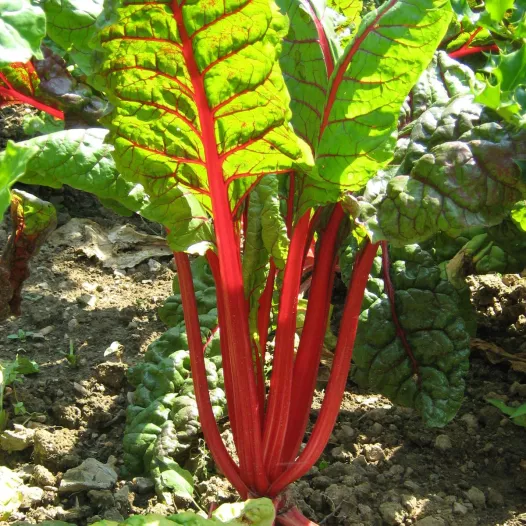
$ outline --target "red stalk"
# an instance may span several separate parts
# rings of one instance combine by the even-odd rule
[[[277,270],[273,259],[271,259],[269,273],[265,287],[265,288],[259,300],[258,319],[258,327],[259,343],[264,359],[264,355],[268,338],[268,333],[270,322],[270,317],[274,287]]]
[[[184,23],[182,7],[177,0],[172,0],[171,6],[181,39],[182,51],[194,91],[194,98],[198,112],[206,163],[217,244],[223,299],[224,297],[226,340],[225,349],[230,356],[233,384],[234,397],[238,411],[236,415],[236,424],[239,436],[239,446],[240,471],[250,489],[257,493],[264,493],[268,486],[268,482],[263,462],[262,438],[258,426],[253,426],[253,420],[259,421],[261,408],[259,407],[253,363],[251,344],[249,336],[248,314],[244,294],[240,250],[230,208],[227,184],[223,175],[223,161],[218,152],[215,135],[215,122],[213,112],[209,105],[204,85],[204,79],[195,60],[192,42]]]
[[[220,336],[220,343],[224,378],[225,390],[228,412],[236,449],[239,437],[236,423],[239,417],[236,413],[238,409],[238,404],[236,404],[235,393],[233,387],[233,383],[231,358],[227,348],[226,326],[224,318],[225,314],[224,299],[221,282],[219,267],[219,263],[216,253],[209,249],[206,253],[207,260],[210,266],[216,286],[216,292],[218,316],[218,322],[221,333]]]
[[[317,526],[317,524],[311,521],[301,513],[301,512],[298,508],[294,506],[285,512],[278,514],[275,521],[283,526]]]
[[[308,235],[310,212],[309,210],[299,220],[294,231],[284,272],[283,285],[280,299],[272,377],[271,378],[263,441],[264,460],[268,475],[271,479],[279,474],[279,463],[284,444],[291,401],[292,389],[292,377],[294,357],[294,341],[296,328],[298,295],[302,273],[302,266],[305,244]]]
[[[487,46],[462,47],[459,49],[448,54],[452,58],[457,59],[466,56],[483,52],[488,51],[494,51],[498,53],[499,49],[497,45],[485,45]]]
[[[291,238],[292,234],[294,211],[294,202],[295,184],[295,180],[294,173],[289,174],[289,191],[287,199],[287,211],[286,224],[288,237]]]
[[[311,0],[306,0],[305,5],[309,10],[317,30],[320,47],[321,47],[327,72],[327,76],[330,77],[334,69],[334,63],[330,47],[330,45],[321,20],[319,19],[313,6],[312,5]]]
[[[306,447],[292,466],[273,482],[267,493],[271,496],[276,496],[281,492],[291,483],[305,474],[315,463],[324,450],[336,421],[347,380],[358,323],[358,319],[365,289],[373,262],[379,245],[367,242],[354,269],[344,309],[336,351],[330,377],[325,396],[318,418]]]
[[[174,253],[178,273],[183,309],[190,351],[191,368],[197,405],[204,436],[215,462],[245,500],[249,495],[249,491],[240,476],[239,469],[229,455],[220,435],[210,400],[203,352],[200,325],[193,281],[189,259],[187,254],[180,252]]]
[[[341,204],[336,204],[326,230],[322,236],[315,264],[304,326],[297,355],[294,365],[292,390],[294,397],[292,401],[285,443],[281,459],[281,466],[285,467],[294,460],[301,444],[308,422],[319,366],[330,310],[330,303],[336,262],[338,233],[340,225],[345,216]]]
[[[0,73],[0,80],[7,85],[7,88],[0,86],[0,97],[3,97],[7,99],[15,98],[18,102],[28,104],[39,110],[43,111],[56,118],[61,120],[65,119],[63,112],[37,100],[16,90],[7,79],[4,74]]]

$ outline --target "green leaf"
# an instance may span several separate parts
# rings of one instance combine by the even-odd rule
[[[375,240],[385,239],[398,245],[424,241],[440,231],[454,237],[471,227],[496,225],[504,219],[514,205],[526,195],[526,182],[520,177],[520,170],[514,160],[526,157],[524,134],[511,134],[499,124],[491,122],[480,124],[485,118],[481,107],[473,104],[470,96],[456,96],[446,107],[433,107],[420,116],[420,122],[414,126],[406,156],[398,173],[381,174],[370,182],[363,198],[356,199],[349,195],[349,207]]]
[[[189,471],[183,469],[175,462],[172,459],[166,458],[163,463],[167,469],[160,474],[161,485],[165,488],[169,489],[171,493],[176,496],[191,499],[193,498],[193,478]]]
[[[405,1],[391,0],[365,17],[353,39],[340,59],[331,78],[330,86],[321,126],[322,131],[316,159],[320,179],[329,184],[350,191],[360,191],[368,180],[391,161],[396,141],[396,131],[401,106],[409,92],[431,60],[435,50],[446,31],[451,15],[449,3],[443,0]]]
[[[82,70],[86,74],[92,74],[90,42],[95,33],[96,28],[95,23],[97,18],[103,10],[103,0],[45,0],[43,7],[47,16],[47,33],[51,39],[69,53],[73,60]]]
[[[353,358],[353,377],[360,385],[380,392],[396,403],[416,409],[428,426],[443,427],[454,417],[462,402],[464,391],[464,379],[469,366],[469,335],[458,307],[459,299],[456,290],[443,276],[440,269],[430,254],[416,245],[409,246],[391,251],[390,275],[394,289],[394,301],[396,316],[407,343],[402,339],[393,320],[392,307],[387,294],[381,271],[381,259],[377,257],[364,297]]]
[[[327,94],[329,77],[334,67],[334,62],[341,53],[335,34],[331,16],[324,0],[279,0],[278,5],[290,18],[289,31],[283,42],[283,50],[280,56],[280,63],[286,84],[291,97],[292,124],[296,133],[307,142],[313,151],[317,148],[322,117]],[[357,3],[351,0],[350,5]],[[324,47],[321,42],[327,42]]]
[[[304,144],[298,141],[289,125],[288,95],[277,60],[281,39],[287,32],[287,20],[269,0],[227,1],[210,5],[201,1],[181,4],[157,1],[125,5],[116,9],[116,20],[99,33],[99,43],[106,56],[96,81],[104,87],[115,109],[104,121],[110,129],[109,141],[115,144],[116,166],[127,180],[140,183],[153,201],[163,198],[168,202],[175,188],[183,195],[192,194],[206,212],[211,213],[211,198],[216,199],[216,190],[227,182],[230,212],[235,213],[240,202],[259,179],[269,173],[286,173],[298,166],[308,168],[309,155]],[[202,217],[195,206],[191,217]]]
[[[41,42],[46,33],[46,20],[45,15],[41,8],[34,5],[28,0],[0,0],[0,67],[17,62],[25,63],[33,57],[42,58],[40,48]]]
[[[475,89],[476,96],[475,100],[495,110],[506,120],[520,128],[526,128],[526,46],[522,45],[519,49],[507,54],[502,53],[498,56],[493,56],[490,62],[483,70],[489,77],[483,89]]]
[[[16,144],[9,140],[5,150],[0,155],[0,215],[1,217],[9,206],[11,200],[10,189],[15,182],[24,176],[27,164],[37,153],[38,149],[35,145],[29,144]]]
[[[489,14],[492,21],[497,23],[501,22],[505,15],[508,10],[512,9],[514,4],[514,0],[485,0],[484,4],[486,10]]]
[[[35,362],[26,357],[21,356],[17,358],[17,373],[26,375],[30,374],[34,374],[39,372],[39,365]]]
[[[518,201],[514,206],[511,212],[511,217],[513,221],[522,231],[526,232],[526,201]]]

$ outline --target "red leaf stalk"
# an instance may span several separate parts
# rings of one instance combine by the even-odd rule
[[[284,490],[288,485],[308,472],[322,453],[328,441],[337,418],[348,376],[363,296],[373,262],[379,245],[367,242],[354,268],[341,323],[339,336],[330,377],[325,396],[318,418],[306,447],[292,466],[287,469],[278,479],[273,482],[267,494],[274,497]]]
[[[253,426],[253,419],[259,422],[261,410],[257,394],[247,312],[242,273],[240,251],[230,207],[227,183],[223,176],[223,159],[219,154],[216,143],[214,115],[209,106],[203,76],[195,59],[192,42],[184,22],[182,7],[178,0],[172,0],[171,5],[181,40],[182,50],[194,92],[195,103],[197,107],[207,168],[219,260],[221,288],[224,301],[226,337],[226,353],[230,355],[230,364],[237,410],[236,421],[239,437],[239,447],[240,470],[250,489],[259,492],[264,492],[269,485],[263,462],[262,438],[258,426]]]
[[[15,89],[4,74],[0,73],[0,81],[4,83],[7,87],[1,86],[0,84],[0,96],[8,100],[11,99],[16,99],[16,102],[28,104],[39,110],[43,111],[56,118],[61,120],[65,119],[63,112],[20,92]]]
[[[285,445],[280,463],[282,470],[296,457],[306,429],[315,388],[321,354],[330,311],[330,302],[333,285],[337,255],[337,244],[339,228],[345,215],[341,205],[337,204],[334,209],[326,230],[322,235],[317,257],[315,263],[305,321],[298,351],[294,365],[292,391],[294,395],[292,402]]]
[[[178,273],[181,295],[190,351],[191,368],[195,394],[204,436],[215,462],[245,500],[249,495],[249,491],[240,476],[239,469],[229,455],[220,435],[210,400],[203,352],[199,318],[192,275],[188,255],[179,251],[174,254]]]
[[[466,56],[483,52],[487,51],[496,52],[500,51],[498,45],[485,45],[487,46],[462,47],[459,49],[450,53],[449,52],[449,57],[456,59]]]
[[[292,379],[294,356],[294,341],[296,329],[298,296],[302,273],[303,256],[309,230],[310,211],[307,211],[300,219],[295,227],[283,276],[283,286],[280,298],[272,376],[271,379],[263,440],[264,460],[268,475],[271,479],[279,474],[279,463],[284,443],[289,415],[292,393]]]

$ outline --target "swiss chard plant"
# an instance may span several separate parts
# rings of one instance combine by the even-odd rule
[[[49,16],[46,43],[77,63],[72,72],[49,50],[39,56],[41,12],[26,0],[19,0],[19,16],[36,24],[18,24],[27,44],[0,67],[0,94],[4,102],[26,101],[71,125],[98,117],[108,130],[66,130],[9,146],[0,161],[0,204],[7,205],[10,186],[18,181],[59,186],[65,183],[94,193],[115,210],[139,213],[166,226],[178,269],[176,307],[163,312],[178,325],[181,304],[186,328],[177,325],[150,348],[146,362],[131,374],[137,389],[129,412],[127,454],[138,457],[135,468],[148,467],[162,488],[185,483],[185,475],[169,458],[186,447],[186,438],[173,432],[179,409],[189,417],[191,436],[197,421],[191,398],[181,405],[191,377],[201,428],[216,464],[243,497],[271,497],[283,525],[309,522],[289,501],[286,487],[313,467],[329,440],[344,392],[355,345],[355,380],[418,410],[429,425],[445,425],[459,408],[467,364],[470,322],[458,261],[450,259],[461,249],[485,262],[499,242],[490,233],[515,209],[517,223],[526,189],[520,170],[525,158],[523,124],[524,61],[516,42],[523,42],[523,11],[507,1],[503,9],[489,0],[481,14],[455,0],[455,20],[448,0],[388,0],[369,12],[358,2],[331,2],[332,10],[322,0],[192,0],[93,2],[83,11],[71,0],[46,0],[41,3]],[[318,417],[304,445],[320,360],[332,320],[331,293],[337,270],[348,285],[336,341],[330,378]],[[459,58],[497,50],[501,33],[508,46],[485,71],[485,83],[444,53],[434,54],[448,32],[461,41],[457,19],[476,25],[465,41],[447,50]],[[225,410],[214,375],[219,364],[236,451],[236,461],[223,443],[215,418]],[[216,293],[191,270],[190,255],[203,255]],[[478,26],[488,31],[490,41],[472,51]],[[519,251],[500,251],[501,261],[520,263]],[[270,384],[266,380],[266,355],[272,351]],[[0,37],[0,46],[11,52],[17,45]],[[494,85],[506,96],[496,100]],[[96,51],[87,54],[88,41]]]

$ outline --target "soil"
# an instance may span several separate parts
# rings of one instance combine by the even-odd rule
[[[66,494],[56,491],[65,471],[90,458],[122,467],[122,440],[127,400],[126,368],[140,360],[147,346],[166,329],[157,316],[157,308],[170,293],[174,270],[169,258],[157,258],[161,267],[144,263],[123,273],[103,266],[74,247],[45,245],[32,264],[32,273],[23,292],[23,315],[0,324],[0,360],[12,360],[18,353],[39,363],[40,373],[28,376],[14,389],[8,389],[5,403],[14,421],[36,429],[34,446],[17,453],[0,452],[0,463],[18,472],[27,483],[44,489],[39,498],[15,514],[6,524],[32,524],[56,518],[84,526],[101,518],[118,520],[133,513],[170,512],[175,509],[159,502],[148,479],[118,480],[112,489]],[[526,374],[513,370],[507,362],[492,365],[481,352],[473,352],[464,403],[456,419],[443,429],[427,429],[412,410],[393,406],[387,399],[349,384],[340,415],[329,444],[316,467],[290,489],[293,498],[308,518],[325,525],[513,526],[526,525],[526,429],[516,426],[485,398],[499,398],[514,406],[526,402]],[[517,276],[472,279],[473,300],[479,313],[479,337],[512,353],[526,349],[526,331],[522,330],[526,307],[526,281]],[[73,217],[87,217],[106,228],[131,222],[139,232],[160,234],[159,229],[136,218],[125,219],[103,209],[95,198],[66,189],[61,191],[37,189],[39,195],[59,205],[59,225],[65,224]],[[201,479],[197,483],[197,502],[204,507],[235,499],[231,488],[213,468],[201,443],[195,449],[209,469],[199,469]],[[122,345],[122,353],[104,355],[115,340]],[[20,330],[45,336],[7,339]],[[26,413],[18,417],[12,414],[15,403],[23,402]],[[310,421],[315,422],[322,395],[318,392]],[[0,229],[0,244],[4,243],[8,232],[5,224]],[[71,344],[75,354],[71,364],[66,357]],[[87,305],[85,297],[96,298]]]

